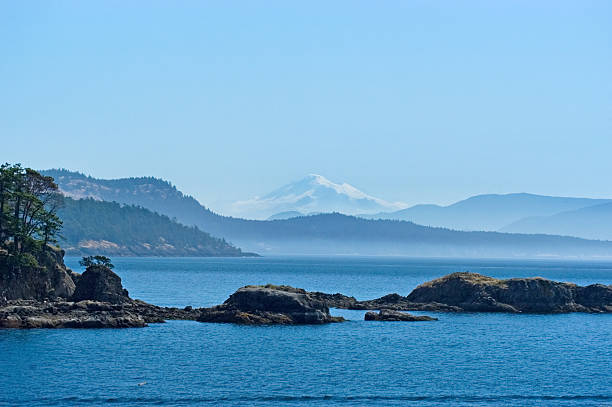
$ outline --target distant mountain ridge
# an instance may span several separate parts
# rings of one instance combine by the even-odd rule
[[[162,180],[143,178],[112,180],[99,180],[63,170],[56,179],[62,191],[70,195],[77,190],[81,195],[86,191],[96,192],[101,199],[140,205],[173,218],[187,225],[195,225],[214,236],[221,236],[245,250],[265,254],[342,254],[477,257],[500,257],[585,256],[612,257],[612,242],[601,242],[555,236],[506,234],[491,232],[464,232],[417,225],[411,222],[390,220],[369,220],[337,213],[306,216],[283,220],[266,221],[250,220],[217,215],[198,203],[194,198],[184,195],[169,183]]]
[[[498,231],[511,224],[524,218],[538,216],[550,216],[558,213],[612,202],[610,199],[599,199],[545,196],[525,193],[503,194],[505,195],[491,194],[474,196],[447,206],[429,205],[418,205],[395,212],[370,215],[363,215],[363,217],[374,219],[387,219],[406,220],[425,225],[470,231]]]
[[[500,229],[500,231],[510,233],[542,233],[556,235],[575,236],[588,239],[599,239],[612,240],[612,202],[596,205],[559,213],[549,216],[539,216],[523,218]]]
[[[298,212],[303,214],[339,212],[345,214],[372,213],[383,211],[398,210],[407,206],[401,203],[392,203],[365,193],[347,183],[337,184],[318,174],[310,174],[306,177],[283,186],[263,196],[244,201],[235,202],[232,206],[234,213],[240,216],[255,219],[265,219],[278,213],[291,212]]]

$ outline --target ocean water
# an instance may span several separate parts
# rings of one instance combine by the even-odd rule
[[[78,405],[257,406],[314,405],[453,406],[612,406],[612,315],[581,314],[541,315],[416,313],[439,317],[439,322],[363,322],[363,311],[332,310],[332,314],[345,316],[348,322],[323,326],[277,326],[255,327],[175,321],[140,329],[108,330],[0,330],[0,406]],[[226,259],[202,259],[114,258],[114,264],[131,296],[164,306],[207,306],[220,303],[239,287],[248,284],[288,284],[306,289],[344,293],[364,300],[395,292],[405,295],[419,283],[456,271],[474,271],[497,277],[540,276],[562,281],[612,284],[612,263],[545,261],[455,260],[337,257]],[[69,258],[67,264],[78,271],[77,259]]]

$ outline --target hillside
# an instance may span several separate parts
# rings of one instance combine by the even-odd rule
[[[499,231],[511,233],[542,233],[558,235],[575,236],[590,239],[612,240],[612,203],[607,203],[569,211],[562,212],[551,216],[539,217],[530,217],[522,219],[503,228]]]
[[[492,194],[474,196],[447,206],[429,205],[418,205],[395,212],[372,215],[364,215],[364,218],[406,220],[424,225],[442,227],[460,230],[472,230],[497,231],[510,224],[526,217],[543,216],[550,216],[561,212],[574,210],[594,205],[612,202],[612,200],[546,196],[522,193],[500,195]],[[533,233],[544,232],[533,229]]]
[[[195,225],[213,235],[222,236],[245,250],[271,254],[340,254],[481,257],[528,257],[551,256],[556,257],[591,256],[612,257],[612,242],[600,242],[557,236],[507,234],[491,232],[464,232],[418,225],[410,222],[389,220],[370,220],[338,214],[325,214],[270,221],[248,220],[222,216],[212,212],[201,205],[193,198],[184,195],[169,183],[161,180],[149,178],[137,178],[117,180],[99,180],[63,170],[56,178],[61,190],[70,195],[77,194],[96,193],[98,198],[141,205],[190,225]]]
[[[188,227],[171,220],[167,216],[158,214],[144,208],[130,205],[121,205],[115,202],[98,201],[90,198],[77,200],[66,198],[64,207],[57,213],[64,222],[61,243],[68,255],[102,254],[107,255],[156,256],[240,256],[249,255],[234,247],[222,239],[215,238],[193,226]]]

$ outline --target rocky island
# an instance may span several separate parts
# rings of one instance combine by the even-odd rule
[[[317,299],[305,290],[288,286],[281,286],[267,285],[265,286],[246,286],[238,290],[233,294],[222,304],[216,307],[200,309],[201,313],[197,320],[201,322],[226,322],[246,324],[320,324],[345,321],[342,317],[334,317],[330,315],[329,310],[325,302]]]
[[[572,283],[558,282],[538,277],[528,278],[516,278],[501,280],[475,273],[465,272],[457,272],[419,285],[408,295],[390,294],[373,300],[359,301],[354,298],[339,294],[312,293],[314,297],[324,302],[330,307],[360,310],[374,310],[381,309],[415,311],[464,312],[550,313],[586,312],[593,313],[612,312],[612,287],[601,284],[594,284],[582,287]]]

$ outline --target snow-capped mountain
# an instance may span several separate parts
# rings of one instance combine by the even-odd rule
[[[265,219],[276,214],[285,212],[306,214],[338,212],[345,214],[359,214],[376,213],[381,211],[398,210],[408,206],[397,202],[392,203],[369,195],[346,183],[338,184],[331,181],[320,175],[311,174],[302,179],[284,186],[262,197],[258,197],[245,201],[240,201],[233,204],[232,208],[234,215],[256,219]]]

